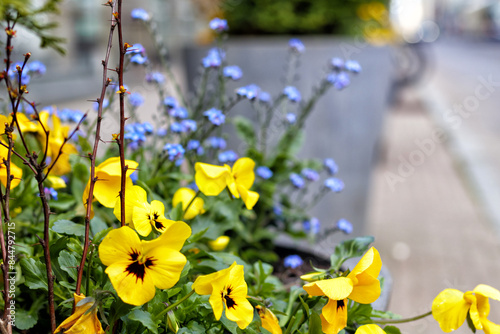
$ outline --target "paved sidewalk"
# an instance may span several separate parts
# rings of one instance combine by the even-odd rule
[[[435,133],[442,130],[432,119],[424,108],[421,97],[416,89],[407,89],[401,96],[399,102],[392,107],[386,121],[381,147],[382,153],[373,175],[369,209],[369,232],[376,237],[375,246],[379,249],[384,263],[392,272],[394,283],[389,309],[405,317],[415,316],[429,311],[434,297],[445,288],[454,288],[462,291],[471,290],[479,283],[488,284],[500,289],[500,238],[479,208],[477,201],[467,187],[457,158],[449,153],[446,137],[441,143]],[[416,322],[400,326],[403,333],[443,333],[432,316]],[[500,324],[500,302],[491,301],[490,320]],[[465,323],[456,333],[471,333]]]

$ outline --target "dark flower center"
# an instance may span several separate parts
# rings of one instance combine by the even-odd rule
[[[339,309],[343,309],[345,306],[344,300],[338,300],[337,303],[337,310]]]
[[[138,260],[139,256],[138,252],[134,250],[130,255],[130,257],[133,262],[128,265],[126,269],[126,272],[135,276],[136,278],[136,283],[140,278],[143,282],[144,281],[145,269],[153,265],[154,261],[150,258],[148,258],[142,263],[141,264]]]
[[[225,301],[227,309],[228,308],[235,308],[237,305],[234,300],[230,295],[232,291],[232,289],[233,288],[229,287],[226,289],[226,293],[222,292],[221,293],[222,296]]]

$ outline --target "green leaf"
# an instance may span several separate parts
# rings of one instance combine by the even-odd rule
[[[318,313],[316,312],[312,312],[311,316],[309,318],[309,334],[321,334],[323,333],[322,328],[321,319]]]
[[[64,271],[73,279],[76,281],[77,279],[77,268],[79,264],[78,261],[74,255],[65,250],[62,250],[58,258],[58,261],[61,268]]]
[[[244,117],[238,116],[233,118],[233,120],[237,133],[242,140],[247,143],[250,147],[254,147],[256,144],[256,137],[253,123],[248,119]]]
[[[41,260],[36,260],[33,258],[21,258],[20,263],[21,267],[25,280],[24,284],[31,289],[42,289],[48,292],[46,272],[46,268],[44,264],[39,261]]]
[[[108,226],[100,217],[96,216],[90,221],[90,227],[91,231],[94,236],[100,232],[105,230],[109,227]]]
[[[153,319],[153,317],[151,313],[141,310],[136,309],[127,315],[130,320],[138,321],[139,322],[153,333],[158,334],[158,325],[160,321],[156,322]]]
[[[73,207],[76,203],[76,202],[73,196],[68,194],[63,193],[59,193],[58,198],[58,200],[50,200],[49,203],[50,207],[57,210],[64,211],[68,210]]]
[[[188,323],[187,327],[180,328],[178,332],[177,330],[177,334],[204,334],[206,333],[206,329],[196,321],[192,321]]]
[[[16,309],[15,316],[15,327],[20,330],[27,330],[31,328],[37,323],[38,319],[38,315],[35,313],[31,313],[25,310],[21,309]]]
[[[386,326],[382,329],[388,334],[401,334],[401,332],[398,327],[392,326]]]
[[[55,232],[62,234],[72,235],[77,236],[84,236],[85,232],[85,228],[82,224],[77,224],[69,220],[59,220],[55,222],[54,223],[51,229]]]
[[[363,253],[367,251],[370,245],[374,241],[374,237],[370,236],[366,236],[362,237],[359,237],[341,242],[340,244],[336,246],[334,253],[330,258],[331,264],[331,268],[335,270],[339,270],[342,264],[348,259],[355,257],[359,257],[363,255]]]
[[[184,211],[183,213],[182,203],[178,203],[178,205],[171,210],[170,213],[170,219],[175,220],[173,221],[178,221],[182,220]]]
[[[237,334],[237,331],[238,327],[236,322],[230,321],[226,316],[224,312],[220,320],[223,325],[227,330],[233,334]]]

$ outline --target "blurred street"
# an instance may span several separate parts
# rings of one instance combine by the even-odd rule
[[[373,175],[369,215],[369,232],[373,234],[385,264],[393,275],[393,293],[389,308],[406,317],[416,316],[430,310],[433,298],[443,289],[450,288],[466,291],[481,283],[497,286],[500,275],[500,245],[498,200],[500,185],[499,131],[500,123],[500,66],[497,59],[500,54],[500,43],[463,40],[442,40],[428,46],[426,52],[429,64],[428,72],[417,86],[401,89],[387,115],[381,143],[381,153]],[[443,333],[431,316],[422,320],[400,326],[403,333]],[[492,300],[490,320],[498,323],[500,319],[500,304]],[[471,333],[465,323],[456,333]]]

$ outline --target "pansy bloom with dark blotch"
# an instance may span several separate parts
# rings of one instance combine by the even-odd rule
[[[165,209],[163,203],[157,200],[153,200],[150,204],[147,200],[147,194],[145,190],[138,186],[131,186],[125,194],[125,223],[138,232],[142,236],[147,236],[151,233],[153,226],[157,232],[164,233],[168,227],[174,223],[174,221],[167,219],[164,214]],[[121,209],[120,200],[117,199],[114,210],[114,213],[118,220],[121,220]]]
[[[243,265],[237,265],[235,261],[229,268],[210,274],[198,277],[192,285],[193,290],[200,295],[210,295],[209,301],[212,307],[216,320],[220,319],[225,307],[225,314],[228,319],[237,323],[238,327],[242,329],[246,328],[252,321],[254,312],[253,307],[247,299],[247,292],[248,288],[244,278],[244,269]]]
[[[307,284],[303,286],[304,290],[311,296],[324,296],[328,297],[328,303],[323,307],[321,316],[323,332],[330,334],[338,334],[347,324],[347,299],[350,299],[361,304],[370,304],[380,297],[381,289],[378,277],[382,264],[378,251],[373,246],[364,255],[358,263],[346,277],[339,277],[331,279],[324,279]]]
[[[170,288],[176,284],[187,261],[185,256],[180,251],[185,241],[191,234],[191,228],[183,222],[175,222],[159,237],[150,241],[140,240],[136,232],[127,226],[110,231],[99,246],[99,257],[102,263],[107,267],[105,271],[118,295],[126,303],[138,306],[147,302],[155,296],[155,288],[164,289]]]

